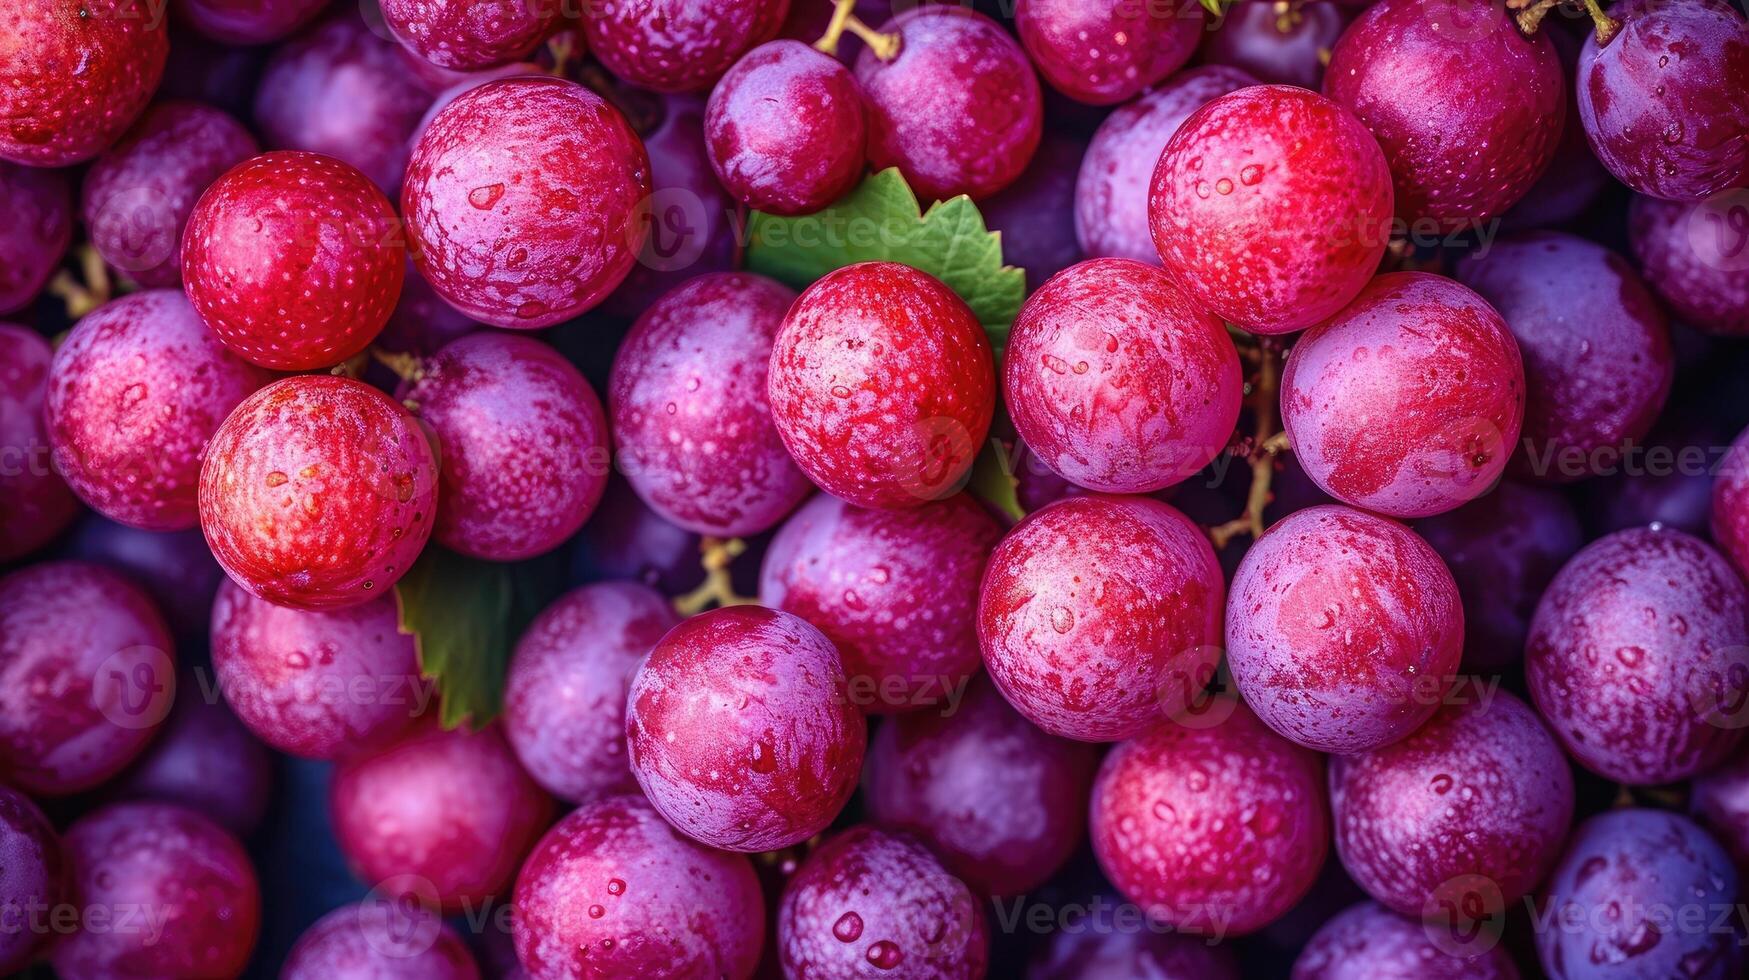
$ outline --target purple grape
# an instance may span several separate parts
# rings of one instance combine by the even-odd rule
[[[1749,756],[1739,756],[1735,759],[1696,777],[1689,805],[1693,815],[1731,855],[1740,875],[1749,870]]]
[[[73,210],[68,182],[61,171],[34,168],[0,160],[0,212],[8,216],[0,229],[0,314],[13,313],[31,304],[49,280],[71,241]]]
[[[1520,973],[1505,950],[1498,947],[1480,948],[1494,937],[1482,932],[1472,943],[1435,941],[1434,936],[1446,937],[1434,927],[1396,914],[1371,901],[1348,908],[1328,921],[1306,945],[1294,963],[1290,980],[1518,980]]]
[[[1045,136],[1027,169],[1013,185],[980,203],[980,209],[989,230],[1001,233],[1004,262],[1024,269],[1029,288],[1036,288],[1058,272],[1080,260],[1083,254],[1075,233],[1075,197],[1077,178],[1087,147],[1081,140],[1053,133]]]
[[[1181,67],[1194,53],[1202,34],[1203,14],[1197,5],[1134,3],[1129,0],[1018,0],[1014,7],[1015,27],[1029,57],[1055,89],[1077,101],[1097,105],[1117,104],[1135,96]]]
[[[1502,216],[1502,228],[1510,232],[1561,225],[1580,217],[1614,180],[1592,152],[1578,113],[1576,90],[1573,85],[1583,41],[1570,31],[1551,29],[1544,32],[1553,44],[1562,66],[1567,84],[1567,109],[1554,155],[1547,168],[1520,200]]]
[[[389,352],[407,353],[422,357],[431,356],[451,342],[481,329],[481,325],[443,300],[409,259],[406,268],[401,294],[394,311],[373,344]]]
[[[746,51],[775,37],[788,11],[790,0],[641,0],[635,3],[590,3],[582,5],[583,25],[591,53],[614,75],[636,85],[668,94],[707,90]]]
[[[612,475],[601,503],[590,521],[586,522],[573,557],[573,580],[580,582],[613,581],[619,580],[640,582],[672,597],[691,591],[704,579],[699,536],[670,523],[645,505],[622,476]]]
[[[0,932],[0,970],[10,976],[22,974],[54,935],[43,915],[62,903],[67,893],[65,862],[61,842],[45,815],[26,794],[0,785],[0,908],[7,914],[7,928]]]
[[[380,7],[386,27],[404,46],[435,65],[452,70],[479,70],[498,66],[527,56],[559,26],[564,5],[554,2],[533,2],[529,0],[483,5],[435,0],[382,0]]]
[[[1708,333],[1731,337],[1749,335],[1749,192],[1737,189],[1693,205],[1636,195],[1629,208],[1629,239],[1646,281],[1678,318]]]
[[[79,501],[53,466],[51,449],[42,418],[42,409],[53,353],[49,343],[30,329],[0,322],[0,564],[33,552],[60,534],[80,512]]]
[[[1325,73],[1324,61],[1335,47],[1351,16],[1339,3],[1312,1],[1287,5],[1264,2],[1235,3],[1226,8],[1225,17],[1208,36],[1202,47],[1203,62],[1210,65],[1229,65],[1240,69],[1265,83],[1294,85],[1318,91]]]
[[[157,93],[158,99],[200,102],[217,108],[239,120],[250,118],[252,101],[267,58],[272,49],[260,47],[238,47],[213,41],[195,32],[179,31],[176,35],[166,66],[164,78]]]
[[[266,812],[272,790],[273,764],[270,752],[237,720],[228,707],[216,700],[220,694],[203,689],[204,675],[183,678],[177,699],[157,738],[142,756],[115,781],[110,792],[121,800],[151,800],[179,804],[203,813],[235,835],[245,838],[259,825]]]
[[[282,40],[315,17],[327,4],[329,0],[174,0],[174,8],[183,21],[204,37],[234,46],[257,45]]]
[[[1114,978],[1147,978],[1151,980],[1240,980],[1242,975],[1236,958],[1227,946],[1211,945],[1205,940],[1147,928],[1131,928],[1090,926],[1077,929],[1062,928],[1053,934],[1048,945],[1027,969],[1026,980],[1110,980]]]
[[[410,903],[377,900],[338,908],[323,917],[301,934],[282,967],[279,980],[480,980],[480,969],[459,935],[432,912]]]

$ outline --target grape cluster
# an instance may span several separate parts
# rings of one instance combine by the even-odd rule
[[[1728,980],[1749,975],[1749,128],[1749,16],[1727,0],[611,0],[9,0],[0,33],[0,974],[86,979],[270,977],[334,980],[800,978]]]

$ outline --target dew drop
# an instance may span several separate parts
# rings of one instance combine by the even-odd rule
[[[284,472],[274,471],[268,474],[265,480],[266,485],[271,488],[279,487],[287,483],[289,478]]]
[[[1066,607],[1058,606],[1051,612],[1051,626],[1058,634],[1066,634],[1073,628],[1075,621],[1074,612]]]
[[[841,941],[847,943],[853,942],[861,936],[864,925],[860,916],[854,911],[844,913],[834,924],[832,930],[835,937]]]
[[[623,880],[615,878],[609,881],[607,887],[608,892],[613,895],[620,895],[624,893],[626,888],[626,884]]]
[[[477,209],[488,210],[499,201],[505,190],[503,183],[497,183],[474,188],[468,194],[469,203]]]
[[[1230,195],[1234,188],[1234,184],[1231,179],[1223,177],[1217,180],[1215,187],[1218,194],[1225,195]]]
[[[604,916],[605,910],[603,906],[596,904],[589,906],[588,911],[589,917],[598,919]]]
[[[866,958],[869,963],[878,969],[885,970],[895,969],[903,960],[903,953],[895,943],[885,940],[881,940],[870,946],[866,953]]]
[[[1240,172],[1240,182],[1246,186],[1255,186],[1261,181],[1263,174],[1263,167],[1254,164],[1244,167]]]

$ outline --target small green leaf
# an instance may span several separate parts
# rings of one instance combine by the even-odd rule
[[[1025,517],[1025,511],[1017,499],[1018,482],[1013,472],[1013,456],[1006,442],[993,437],[988,440],[976,460],[967,487],[968,492],[997,508],[1000,512],[1017,521]]]
[[[1024,271],[1003,263],[1000,233],[988,231],[975,204],[964,195],[933,204],[926,213],[895,167],[870,176],[841,200],[813,215],[783,217],[754,212],[750,220],[747,268],[801,289],[835,269],[863,261],[898,261],[936,276],[966,301],[987,331],[994,346],[1001,347],[1026,295]]]

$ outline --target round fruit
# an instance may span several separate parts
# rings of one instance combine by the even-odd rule
[[[773,345],[768,386],[772,416],[784,444],[805,474],[829,493],[860,506],[893,509],[918,506],[954,492],[971,467],[988,431],[996,398],[992,355],[984,331],[968,306],[946,286],[928,274],[894,262],[866,262],[835,270],[811,285],[791,307]]]
[[[1136,4],[1120,0],[1019,0],[1014,9],[1015,27],[1028,55],[1052,87],[1075,100],[1094,105],[1111,105],[1124,102],[1170,75],[1190,58],[1202,36],[1202,10],[1194,6]]]
[[[7,42],[0,53],[0,158],[36,167],[62,167],[90,160],[114,142],[144,108],[161,79],[169,48],[162,5],[148,7],[129,0],[18,0],[8,8]]]
[[[380,6],[385,25],[403,45],[433,65],[459,71],[476,71],[515,61],[527,56],[559,26],[562,8],[558,2],[515,2],[478,5],[467,0],[383,0]]]
[[[626,755],[625,710],[631,679],[644,657],[680,619],[664,597],[646,586],[628,582],[608,582],[582,587],[559,598],[533,621],[518,642],[505,679],[504,734],[529,774],[549,792],[571,803],[585,803],[615,794],[639,792]]]
[[[1450,942],[1440,928],[1404,918],[1370,901],[1350,907],[1325,923],[1301,951],[1292,968],[1290,980],[1518,980],[1520,973],[1505,949],[1493,946],[1471,954],[1463,950],[1472,945],[1479,950],[1494,937],[1485,931]]]
[[[174,9],[188,25],[205,37],[231,45],[259,45],[282,40],[311,19],[326,5],[327,0],[173,0]]]
[[[53,353],[47,341],[33,331],[12,324],[0,323],[0,564],[25,556],[53,540],[70,524],[80,511],[79,502],[54,467],[49,441],[41,415]]]
[[[526,336],[482,331],[457,339],[423,362],[419,376],[403,389],[405,398],[436,437],[442,475],[434,537],[446,547],[470,556],[497,561],[520,560],[552,550],[576,533],[599,503],[610,469],[609,428],[597,396],[578,370],[551,346]]]
[[[1558,744],[1529,707],[1512,695],[1494,690],[1488,700],[1452,700],[1411,736],[1385,747],[1330,761],[1329,783],[1336,848],[1345,870],[1374,898],[1399,913],[1420,918],[1456,913],[1473,922],[1504,912],[1535,888],[1559,856],[1573,815],[1574,791],[1569,765]]]
[[[1712,486],[1710,528],[1712,538],[1741,574],[1749,579],[1749,429],[1746,429],[1735,441],[1718,464],[1716,476]]]
[[[211,438],[228,416],[247,397],[272,379],[272,375],[239,357],[208,330],[184,296],[173,290],[150,290],[114,299],[79,321],[58,350],[49,376],[43,414],[57,469],[83,501],[112,520],[148,530],[169,531],[193,528],[198,522],[197,494],[202,461]]]
[[[851,977],[893,975],[961,980],[983,977],[987,968],[989,933],[979,901],[963,882],[952,876],[928,850],[908,835],[859,825],[827,841],[809,856],[786,887],[777,918],[778,954],[786,977]]]
[[[641,498],[666,519],[695,532],[726,537],[756,534],[773,527],[813,489],[792,460],[773,422],[767,392],[772,346],[796,293],[772,280],[748,273],[726,272],[697,276],[661,298],[640,317],[616,353],[607,395],[620,468]]]
[[[1694,206],[1636,195],[1629,208],[1629,240],[1646,281],[1678,319],[1710,333],[1733,337],[1749,335],[1749,222],[1749,194],[1735,190]]]
[[[1269,84],[1293,85],[1317,91],[1325,75],[1325,64],[1351,17],[1341,2],[1295,2],[1285,9],[1266,3],[1241,3],[1225,8],[1224,16],[1202,45],[1203,60],[1210,65],[1232,66]]]
[[[627,706],[626,734],[632,770],[653,805],[680,831],[713,847],[754,853],[793,845],[825,830],[853,794],[864,755],[867,728],[860,712],[845,698],[843,669],[830,640],[797,616],[753,606],[732,606],[697,615],[670,631],[656,646],[633,679]]]
[[[980,503],[963,494],[905,511],[868,510],[820,493],[788,520],[772,541],[762,566],[760,593],[763,604],[801,617],[822,631],[837,648],[848,676],[846,693],[851,702],[871,714],[902,713],[957,699],[981,665],[975,628],[980,576],[1003,529]]]
[[[1026,976],[1030,980],[1106,980],[1117,977],[1150,978],[1157,980],[1241,980],[1240,964],[1228,945],[1212,945],[1201,939],[1164,931],[1119,927],[1115,923],[1106,926],[1094,925],[1084,928],[1055,930],[1043,954],[1035,957]]]
[[[1743,707],[1749,692],[1749,592],[1728,564],[1712,547],[1679,531],[1654,527],[1617,532],[1588,545],[1562,568],[1544,594],[1533,619],[1526,654],[1526,679],[1534,702],[1558,738],[1582,765],[1610,779],[1636,786],[1683,780],[1724,760],[1740,742]]]
[[[1093,788],[1090,829],[1094,852],[1104,875],[1152,920],[1180,931],[1227,937],[1251,933],[1280,917],[1309,890],[1327,854],[1330,834],[1321,757],[1271,733],[1243,704],[1223,700],[1226,709],[1204,716],[1209,727],[1187,727],[1168,720],[1112,750],[1101,766]]]
[[[1138,735],[1159,721],[1177,715],[1198,698],[1220,659],[1222,572],[1203,531],[1175,509],[1149,498],[1086,496],[1063,499],[1029,515],[997,546],[985,572],[979,608],[979,636],[986,667],[1005,697],[1028,719],[1051,734],[1086,741],[1110,741]]]
[[[342,852],[359,877],[370,883],[384,883],[403,875],[430,886],[436,904],[449,914],[505,896],[527,854],[553,818],[554,803],[524,771],[497,728],[442,730],[426,721],[387,747],[343,759],[335,768],[329,798],[332,824]]]
[[[1329,317],[1355,298],[1375,272],[1388,240],[1392,208],[1391,177],[1384,154],[1363,124],[1347,109],[1312,92],[1288,86],[1253,86],[1215,98],[1190,116],[1167,143],[1152,176],[1148,207],[1151,234],[1167,273],[1202,306],[1254,333],[1287,334]]]
[[[747,51],[775,37],[793,0],[645,0],[635,3],[599,3],[583,5],[583,25],[590,52],[614,75],[643,88],[670,93],[706,90]]]
[[[820,210],[853,188],[864,172],[867,126],[860,86],[843,63],[798,41],[785,39],[768,42],[745,55],[715,86],[706,109],[705,130],[712,167],[726,189],[742,203],[758,211],[785,215],[806,214]]]
[[[70,191],[63,173],[19,165],[0,160],[0,209],[9,217],[0,231],[0,314],[23,310],[35,300],[56,269],[70,244],[73,220]]]
[[[1059,133],[1046,136],[1022,176],[1002,191],[981,202],[979,208],[988,230],[1001,235],[1004,262],[1023,271],[1030,289],[1085,257],[1075,236],[1075,184],[1087,146],[1085,137]]]
[[[258,391],[235,410],[211,441],[201,475],[200,523],[216,558],[239,586],[274,603],[299,608],[334,608],[359,604],[387,593],[425,547],[437,502],[437,467],[429,441],[409,413],[375,389],[344,378],[319,374],[285,379]]]
[[[1422,517],[1447,511],[1486,492],[1500,478],[1515,447],[1525,414],[1525,371],[1518,346],[1506,322],[1481,296],[1456,282],[1428,273],[1406,272],[1378,276],[1339,314],[1309,330],[1294,347],[1281,381],[1281,416],[1297,460],[1319,488],[1348,504],[1391,516]]]
[[[1594,816],[1579,826],[1549,881],[1545,903],[1551,926],[1534,931],[1542,968],[1556,980],[1604,980],[1616,977],[1686,977],[1725,980],[1738,975],[1744,953],[1731,926],[1715,927],[1718,910],[1736,908],[1738,877],[1723,849],[1693,822],[1677,814],[1629,807]]]
[[[899,52],[885,62],[871,49],[861,52],[855,70],[867,99],[869,159],[877,170],[897,165],[913,192],[925,203],[964,194],[980,199],[1001,190],[1021,175],[1039,144],[1042,131],[1042,100],[1037,78],[1021,47],[1001,26],[981,13],[955,6],[920,5],[901,13],[881,29],[900,36]]]
[[[64,840],[74,891],[86,916],[86,927],[59,940],[49,958],[57,974],[68,980],[86,980],[130,975],[160,977],[227,977],[240,975],[252,952],[260,926],[261,896],[254,869],[238,841],[202,814],[180,806],[158,803],[118,803],[90,812],[71,825]],[[128,909],[141,918],[151,912],[150,928],[144,921],[129,922]]]
[[[1740,756],[1694,778],[1690,803],[1691,813],[1730,854],[1740,876],[1749,866],[1749,757]]]
[[[1456,271],[1459,279],[1486,299],[1503,317],[1518,344],[1525,368],[1525,405],[1522,435],[1525,451],[1514,464],[1541,479],[1555,483],[1591,475],[1603,454],[1614,454],[1642,441],[1661,411],[1674,378],[1674,358],[1664,314],[1627,262],[1608,250],[1577,237],[1557,232],[1536,232],[1496,242],[1485,255],[1466,258]]]
[[[214,596],[224,576],[198,528],[177,532],[150,532],[122,525],[93,514],[79,523],[66,541],[60,556],[108,566],[124,573],[148,592],[177,637],[204,635],[209,627]]]
[[[1487,0],[1442,0],[1436,7],[1419,0],[1383,0],[1368,7],[1342,35],[1330,57],[1324,94],[1353,111],[1374,135],[1387,158],[1394,181],[1396,212],[1413,226],[1423,220],[1435,222],[1440,230],[1479,228],[1523,197],[1554,158],[1567,108],[1565,77],[1559,56],[1546,34],[1522,35],[1508,10]],[[1429,92],[1463,90],[1462,99],[1429,99]]]
[[[572,560],[572,580],[578,582],[631,581],[641,583],[671,597],[691,592],[704,581],[700,536],[675,526],[648,508],[621,477],[612,475],[599,508],[581,532]]]
[[[415,146],[401,200],[418,269],[445,300],[481,322],[509,328],[537,329],[572,318],[597,305],[628,275],[646,231],[637,214],[650,194],[650,164],[641,143],[617,110],[586,88],[562,79],[522,77],[486,83],[463,94],[438,113]]]
[[[1146,494],[1188,479],[1224,450],[1238,420],[1244,389],[1237,353],[1222,321],[1199,308],[1157,268],[1128,259],[1092,259],[1061,272],[1029,296],[1012,328],[1004,357],[1005,396],[1017,433],[1045,464],[1077,485],[1104,492]]]
[[[106,790],[112,799],[151,800],[182,805],[204,814],[241,839],[251,834],[263,821],[273,789],[274,772],[272,755],[221,702],[207,700],[197,677],[193,684],[186,678],[160,733],[143,755]]]
[[[1592,35],[1581,53],[1576,80],[1580,117],[1596,156],[1616,178],[1642,194],[1678,201],[1695,201],[1749,180],[1749,101],[1742,97],[1749,71],[1749,24],[1739,10],[1723,0],[1697,0],[1681,3],[1627,0],[1611,7],[1608,13],[1622,25],[1619,33],[1605,45]]]
[[[198,198],[219,176],[259,152],[254,139],[241,124],[219,110],[194,102],[161,102],[149,108],[135,125],[90,167],[82,186],[81,215],[91,235],[92,244],[107,263],[140,284],[150,287],[175,287],[181,283],[179,242]]]
[[[26,794],[0,785],[0,908],[8,911],[8,928],[0,934],[0,969],[11,975],[24,973],[52,937],[42,915],[60,906],[67,894],[62,844],[47,818]]]
[[[1417,729],[1435,712],[1460,663],[1465,622],[1456,585],[1440,558],[1422,539],[1396,522],[1340,506],[1316,506],[1293,513],[1276,524],[1249,549],[1234,575],[1226,609],[1228,663],[1245,701],[1277,732],[1309,748],[1342,755],[1387,746]]]
[[[1212,99],[1259,83],[1244,71],[1223,66],[1206,66],[1184,70],[1135,100],[1117,108],[1101,122],[1081,162],[1075,193],[1076,237],[1088,257],[1110,256],[1158,264],[1161,256],[1151,236],[1148,207],[1150,188],[1155,166],[1172,135],[1192,113]]]
[[[88,563],[63,561],[33,564],[0,579],[0,779],[37,795],[64,795],[92,788],[119,772],[145,748],[170,708],[175,688],[174,650],[168,629],[147,595],[121,575]]]
[[[765,903],[753,867],[745,856],[708,849],[679,834],[640,796],[615,796],[584,805],[566,816],[544,836],[527,860],[515,885],[514,937],[518,959],[531,976],[561,980],[624,976],[664,980],[707,975],[743,980],[752,976],[759,962],[765,934]]]
[[[983,895],[1022,895],[1047,882],[1082,843],[1096,750],[1090,745],[1050,736],[1024,720],[989,683],[976,682],[944,710],[912,712],[880,726],[871,741],[864,776],[864,796],[870,820],[914,834],[942,858],[952,872]]]
[[[211,628],[212,658],[219,688],[239,718],[254,734],[279,751],[306,758],[333,759],[362,747],[379,745],[401,732],[424,710],[433,693],[420,675],[414,638],[399,632],[396,602],[389,593],[350,608],[309,612],[276,605],[225,581],[214,604]]]
[[[482,975],[469,949],[455,930],[430,913],[415,906],[377,901],[337,908],[306,929],[288,955],[279,975],[281,980],[477,980]]]

